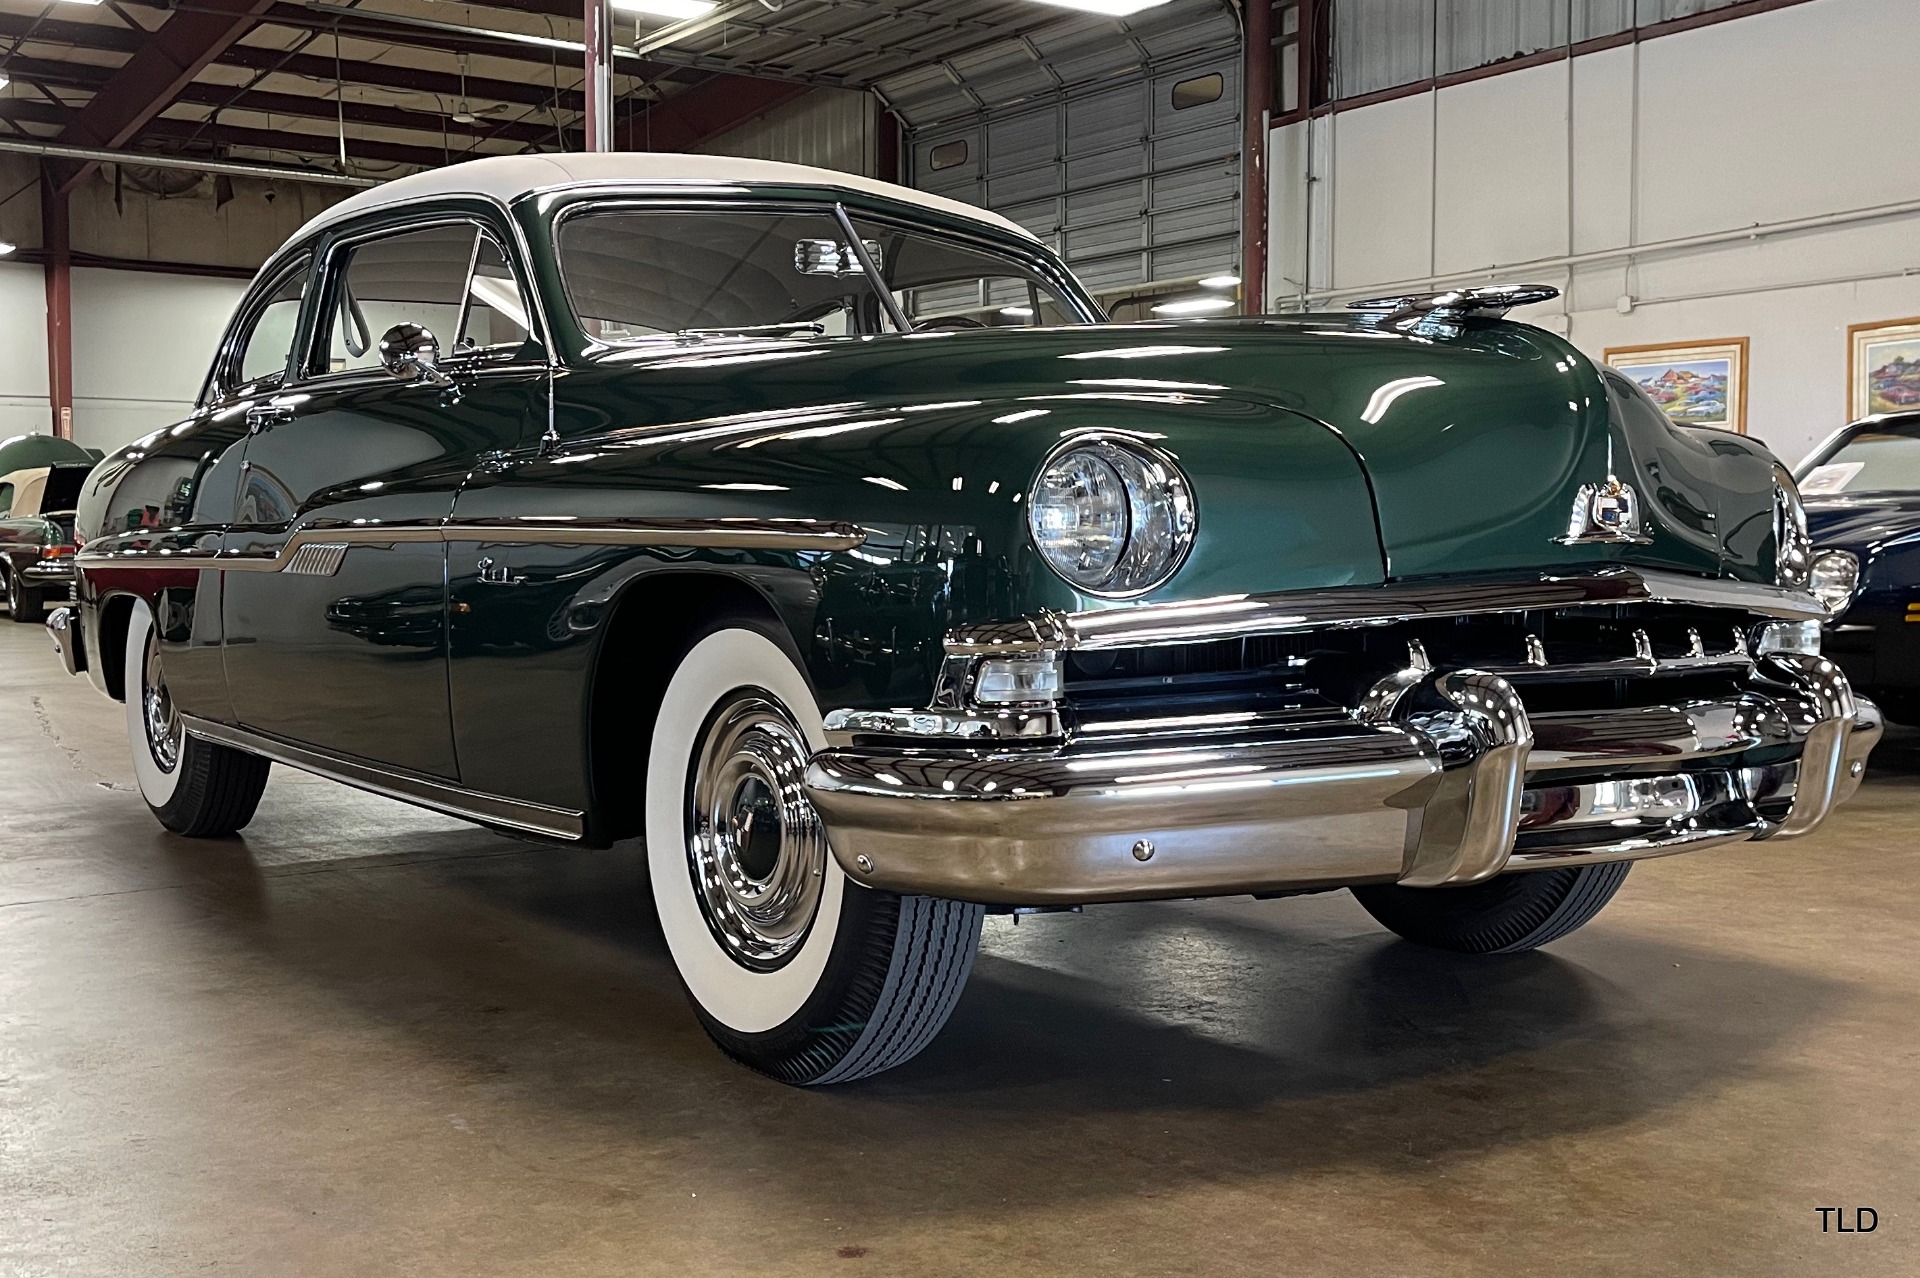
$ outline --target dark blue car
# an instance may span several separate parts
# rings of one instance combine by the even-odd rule
[[[1889,719],[1920,725],[1920,411],[1870,417],[1843,428],[1802,463],[1799,476],[1815,551],[1813,589],[1835,614],[1826,627],[1824,651],[1841,666],[1857,690],[1875,699]]]

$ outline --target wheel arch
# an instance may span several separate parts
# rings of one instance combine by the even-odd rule
[[[141,597],[129,592],[115,592],[104,595],[97,604],[98,630],[96,645],[88,654],[94,659],[93,668],[104,682],[106,692],[112,699],[123,702],[126,696],[124,673],[125,646],[135,605]]]
[[[676,666],[695,638],[717,622],[736,618],[766,632],[785,649],[805,676],[807,669],[788,619],[763,586],[731,573],[697,569],[671,569],[643,575],[623,590],[616,600],[591,669],[588,703],[588,741],[593,840],[601,844],[644,834],[646,766],[655,719]]]

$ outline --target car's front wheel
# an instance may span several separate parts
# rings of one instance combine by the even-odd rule
[[[1390,884],[1354,887],[1351,892],[1375,919],[1405,939],[1433,947],[1471,954],[1501,954],[1527,951],[1565,936],[1592,919],[1612,898],[1626,878],[1632,862],[1619,862],[1506,874],[1481,883],[1461,887],[1409,888]]]
[[[185,731],[184,722],[167,686],[160,658],[159,639],[148,604],[135,602],[126,637],[123,688],[134,773],[140,792],[157,819],[169,830],[188,837],[219,837],[234,834],[252,819],[267,782],[271,765],[268,760],[194,737]]]
[[[646,821],[649,872],[663,933],[696,1012],[716,1044],[741,1062],[790,1084],[849,1082],[894,1067],[916,1055],[939,1032],[959,999],[978,947],[983,911],[979,905],[872,891],[851,882],[836,861],[802,783],[807,761],[824,743],[820,712],[801,670],[773,636],[743,622],[708,631],[691,646],[671,678],[654,727],[647,774]]]

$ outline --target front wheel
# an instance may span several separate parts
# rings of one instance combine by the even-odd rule
[[[820,712],[802,673],[778,642],[758,629],[739,623],[712,630],[692,645],[669,682],[653,731],[646,785],[646,829],[650,879],[665,939],[697,1015],[714,1041],[737,1061],[790,1084],[828,1084],[870,1076],[905,1062],[931,1042],[957,1003],[977,951],[984,909],[977,905],[870,890],[850,882],[834,858],[803,784],[807,761],[824,743]]]
[[[1511,873],[1469,887],[1409,888],[1388,884],[1352,888],[1353,895],[1376,920],[1405,939],[1437,948],[1472,954],[1522,953],[1565,936],[1592,919],[1612,898],[1627,876],[1632,863],[1624,861],[1585,866]]]
[[[160,823],[174,833],[190,837],[223,837],[237,832],[252,819],[267,782],[271,765],[269,760],[190,736],[169,692],[161,665],[159,639],[148,604],[136,601],[126,637],[123,688],[134,772],[141,794]]]

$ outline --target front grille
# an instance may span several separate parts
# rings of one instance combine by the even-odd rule
[[[1178,645],[1069,653],[1066,664],[1066,697],[1082,715],[1184,713],[1227,708],[1321,716],[1353,708],[1377,681],[1407,664],[1410,644],[1418,643],[1435,669],[1497,669],[1519,686],[1531,710],[1620,708],[1731,695],[1746,677],[1741,656],[1752,618],[1733,610],[1635,604],[1468,616]],[[1651,655],[1653,667],[1581,678],[1588,669]],[[1727,659],[1720,667],[1697,668],[1700,655]]]

